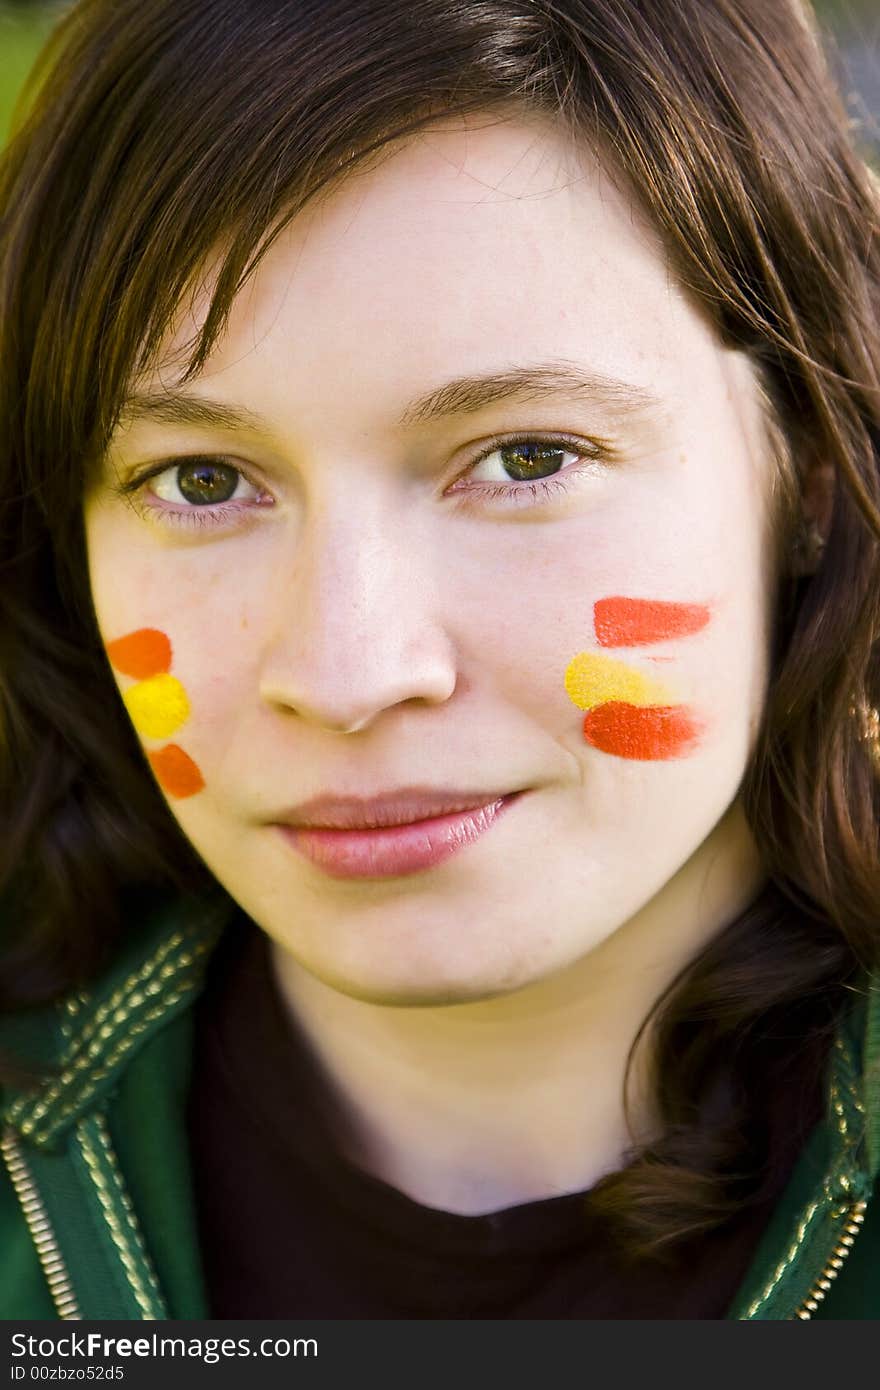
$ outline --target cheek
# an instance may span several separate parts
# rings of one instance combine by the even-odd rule
[[[615,757],[639,761],[663,761],[686,756],[700,747],[706,719],[681,698],[674,673],[675,653],[681,642],[699,633],[710,624],[711,610],[707,603],[610,594],[596,600],[593,607],[594,640],[603,648],[648,648],[664,644],[663,654],[653,660],[671,664],[673,671],[660,679],[632,662],[594,649],[580,652],[568,663],[564,678],[565,691],[576,708],[584,712],[582,730],[585,741],[597,750]]]
[[[604,647],[632,647],[650,645],[692,635],[703,629],[710,622],[711,612],[709,605],[705,604],[612,595],[597,600],[594,606],[594,624],[597,641]]]
[[[159,785],[168,795],[177,799],[191,797],[203,789],[204,780],[197,764],[178,742],[170,742],[189,722],[192,711],[189,697],[183,684],[172,672],[174,656],[169,635],[158,628],[145,627],[117,636],[105,644],[111,667],[125,680],[121,685],[122,697],[134,727],[141,739],[160,745],[145,748],[146,755]]]
[[[608,701],[589,711],[584,718],[583,729],[585,741],[600,751],[619,757],[643,761],[663,761],[684,756],[698,747],[705,724],[694,711],[685,706],[670,705],[641,708],[622,702]]]
[[[148,752],[148,759],[160,786],[167,794],[177,799],[184,799],[194,795],[203,789],[205,784],[200,769],[193,759],[178,744],[169,744],[153,752]]]

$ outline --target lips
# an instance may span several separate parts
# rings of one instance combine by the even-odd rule
[[[312,799],[280,817],[277,827],[292,847],[325,873],[336,878],[384,878],[413,873],[434,867],[483,837],[521,793],[468,793],[410,787],[375,798],[325,796]]]
[[[392,827],[476,809],[503,799],[508,793],[496,790],[475,793],[453,790],[412,787],[399,789],[373,797],[346,796],[340,797],[325,795],[315,797],[282,814],[278,820],[294,828],[351,830]]]

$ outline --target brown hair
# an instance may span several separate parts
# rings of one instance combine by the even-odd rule
[[[861,967],[878,962],[878,784],[865,723],[879,696],[874,641],[880,619],[878,321],[880,282],[873,187],[852,143],[810,24],[791,0],[249,0],[80,0],[48,44],[0,169],[0,409],[5,426],[0,448],[0,887],[7,919],[0,1002],[7,1009],[49,999],[93,975],[124,931],[132,894],[209,882],[153,786],[107,670],[88,595],[81,512],[90,463],[102,454],[134,375],[153,360],[173,313],[219,246],[223,256],[209,315],[191,350],[190,374],[201,367],[239,289],[278,230],[315,194],[443,113],[515,108],[555,113],[626,180],[664,238],[673,271],[711,315],[721,340],[746,352],[758,369],[797,468],[821,460],[836,476],[832,526],[817,572],[780,578],[775,657],[764,726],[745,786],[747,809],[770,871],[768,889],[691,964],[655,1009],[657,1093],[665,1129],[658,1141],[596,1187],[589,1200],[616,1222],[622,1245],[645,1255],[717,1225],[763,1191],[767,1155],[758,1139],[744,1152],[742,1132],[760,1136],[786,1065],[778,1039],[827,1034]]]

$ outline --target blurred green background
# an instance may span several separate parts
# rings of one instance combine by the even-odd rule
[[[835,71],[844,92],[860,145],[874,162],[880,164],[880,0],[814,0],[814,6],[829,37]],[[14,101],[37,50],[56,17],[69,6],[69,0],[0,0],[0,143],[6,138]]]
[[[24,0],[0,0],[0,141],[5,140],[14,101],[36,53],[54,18],[65,7],[43,3],[28,3]]]

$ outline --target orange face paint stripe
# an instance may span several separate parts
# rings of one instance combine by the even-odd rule
[[[112,666],[121,673],[139,680],[144,680],[169,671],[172,659],[171,642],[165,633],[155,629],[145,627],[107,644],[106,650]]]
[[[597,600],[594,606],[594,627],[599,645],[606,647],[624,647],[645,645],[694,634],[708,624],[711,610],[705,605],[614,596]]]
[[[148,759],[160,786],[171,795],[177,798],[185,798],[193,795],[202,790],[205,784],[198,766],[178,745],[170,744],[156,751],[147,752]]]
[[[652,706],[640,707],[617,701],[611,701],[595,706],[586,713],[582,731],[587,742],[603,752],[633,760],[666,760],[685,755],[696,743],[701,729],[695,717],[683,706]]]

